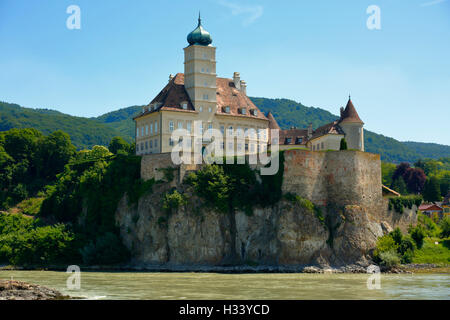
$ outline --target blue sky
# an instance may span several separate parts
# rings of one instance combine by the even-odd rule
[[[124,107],[149,103],[166,83],[170,73],[183,72],[183,51],[188,33],[196,27],[198,11],[202,12],[203,25],[211,34],[217,50],[217,74],[222,77],[232,77],[233,71],[239,71],[248,85],[248,95],[273,98],[288,98],[338,114],[340,106],[345,105],[349,93],[367,129],[404,141],[408,140],[450,144],[450,0],[354,0],[340,1],[206,0],[200,1],[164,0],[39,0],[0,0],[0,100],[35,108],[44,107],[79,116],[94,116]],[[81,8],[81,30],[70,30],[66,28],[67,7],[74,4]],[[365,11],[369,5],[378,5],[381,11],[381,30],[369,30],[365,24],[369,16]]]

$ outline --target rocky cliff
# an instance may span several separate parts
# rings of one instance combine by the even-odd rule
[[[296,150],[285,152],[283,192],[294,193],[310,200],[321,209],[322,217],[300,202],[284,199],[267,208],[257,207],[246,213],[237,210],[233,215],[217,212],[202,205],[203,200],[199,198],[176,177],[173,182],[155,184],[152,192],[141,197],[136,205],[129,205],[126,195],[120,202],[115,216],[125,245],[131,250],[134,264],[142,265],[187,266],[201,265],[206,266],[249,265],[272,266],[299,266],[306,265],[339,266],[354,264],[367,265],[376,243],[377,238],[398,225],[404,229],[410,223],[415,223],[415,211],[411,210],[401,215],[387,210],[387,201],[381,196],[381,173],[379,156],[356,151],[340,152],[313,152]],[[168,215],[162,208],[162,195],[173,187],[182,190],[188,199],[187,203]]]

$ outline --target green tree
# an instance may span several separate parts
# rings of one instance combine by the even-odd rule
[[[58,130],[42,139],[42,141],[39,152],[39,162],[40,166],[39,168],[40,174],[43,179],[50,180],[54,179],[57,174],[63,171],[64,167],[75,154],[76,152],[76,147],[71,143],[70,136],[66,133],[60,130]]]
[[[427,179],[424,185],[423,196],[425,201],[430,202],[440,201],[441,199],[441,193],[440,186],[436,177],[432,176],[428,179]]]
[[[130,144],[127,143],[123,138],[119,137],[114,137],[111,141],[109,145],[109,151],[113,153],[114,154],[121,152],[126,154],[129,153],[130,149]]]
[[[387,186],[391,186],[392,184],[392,177],[394,172],[396,168],[396,165],[392,163],[385,162],[381,162],[382,177],[382,181],[383,185]]]
[[[346,150],[348,149],[346,140],[344,139],[346,138],[342,138],[340,142],[340,150]]]
[[[412,227],[408,230],[412,238],[415,242],[417,246],[417,248],[421,249],[423,245],[425,236],[426,236],[426,233],[424,229],[421,225],[417,225],[416,227]]]
[[[406,184],[403,178],[401,177],[399,177],[393,181],[391,188],[396,191],[400,193],[401,194],[407,194],[407,189]]]

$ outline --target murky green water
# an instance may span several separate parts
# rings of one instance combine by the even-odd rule
[[[0,271],[0,279],[9,279],[20,280],[47,286],[60,290],[64,294],[85,297],[89,299],[446,299],[450,299],[450,274],[381,275],[381,290],[369,290],[366,283],[369,275],[363,274],[225,274],[203,273],[135,273],[81,272],[81,288],[78,292],[66,289],[66,281],[69,275],[63,272],[39,271]]]

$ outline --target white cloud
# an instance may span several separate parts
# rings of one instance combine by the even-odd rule
[[[225,0],[219,0],[219,4],[228,8],[231,9],[231,14],[234,16],[242,15],[246,16],[242,23],[245,27],[253,23],[259,18],[262,16],[263,12],[263,7],[259,5],[244,5],[236,3],[229,2]]]
[[[433,0],[435,1],[426,2],[419,5],[423,7],[435,5],[448,1],[446,0]]]

